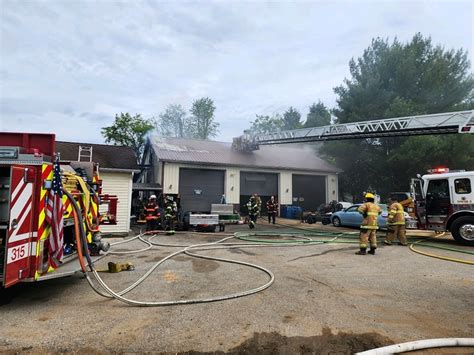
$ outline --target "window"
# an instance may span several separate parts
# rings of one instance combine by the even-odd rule
[[[467,194],[471,193],[471,183],[469,178],[465,178],[461,179],[455,179],[454,183],[455,187],[455,192],[458,194]]]
[[[436,199],[450,198],[449,197],[448,179],[441,179],[439,180],[431,180],[429,183],[427,193],[427,198]]]
[[[349,207],[346,211],[347,212],[357,212],[357,210],[359,206],[351,206],[353,207]]]

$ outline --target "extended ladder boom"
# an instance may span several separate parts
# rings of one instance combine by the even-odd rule
[[[464,133],[474,133],[474,110],[415,116],[358,122],[292,130],[271,133],[259,134],[245,134],[234,139],[233,144],[234,149],[250,151],[257,150],[259,145],[338,140],[362,138],[373,138],[403,136],[435,134]]]

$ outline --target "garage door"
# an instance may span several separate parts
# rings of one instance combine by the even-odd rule
[[[181,198],[181,204],[183,211],[200,212],[210,212],[212,203],[219,203],[222,195],[224,192],[224,171],[219,170],[201,169],[196,169],[180,168],[179,177],[179,191]]]
[[[318,206],[326,202],[326,176],[298,175],[292,174],[293,205],[302,207],[304,211],[313,211],[317,210]]]
[[[240,177],[240,210],[243,214],[247,212],[246,204],[248,201],[251,195],[255,193],[259,195],[262,201],[262,215],[266,214],[266,203],[272,195],[278,198],[278,174],[272,173],[248,172],[241,172]]]

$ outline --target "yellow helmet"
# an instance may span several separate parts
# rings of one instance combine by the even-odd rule
[[[375,199],[375,197],[373,193],[367,192],[364,197],[367,199]]]

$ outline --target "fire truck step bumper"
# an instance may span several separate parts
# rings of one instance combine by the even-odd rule
[[[77,256],[72,256],[74,257],[67,258],[60,267],[53,271],[41,276],[36,280],[32,279],[34,278],[22,280],[20,281],[24,282],[28,282],[41,281],[64,277],[73,275],[77,273],[82,273],[81,269]],[[93,256],[91,258],[94,263],[106,256],[108,254],[103,254],[105,255]],[[84,261],[87,266],[87,261],[84,256]]]

